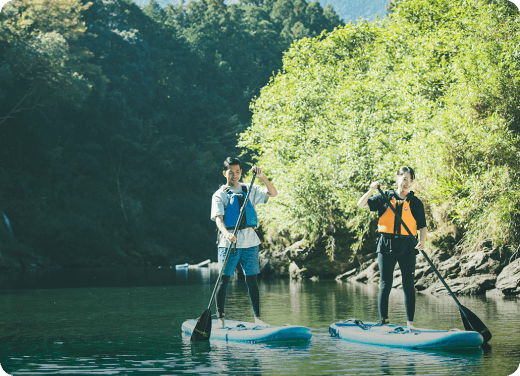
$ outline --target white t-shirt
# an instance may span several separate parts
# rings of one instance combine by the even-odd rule
[[[225,185],[221,186],[212,196],[211,216],[211,220],[215,221],[217,216],[225,214],[225,210],[229,202],[229,194],[223,189],[228,188],[234,193],[239,193],[243,191],[241,187],[245,185],[248,190],[249,190],[250,183],[240,183],[235,187],[229,187]],[[245,228],[237,232],[237,248],[249,248],[259,245],[261,242],[253,228]],[[251,192],[248,199],[256,211],[256,205],[267,203],[269,197],[265,197],[268,191],[267,188],[256,185],[253,185]],[[230,243],[226,238],[221,235],[220,236],[218,247],[228,247]]]

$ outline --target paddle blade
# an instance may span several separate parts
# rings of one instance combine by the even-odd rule
[[[460,304],[459,308],[464,327],[468,331],[475,331],[480,333],[484,339],[484,343],[487,343],[492,338],[492,334],[482,321],[472,312],[467,308],[461,305]]]
[[[210,337],[211,331],[212,322],[211,317],[211,309],[209,308],[201,314],[194,329],[191,337],[191,341],[208,341]]]

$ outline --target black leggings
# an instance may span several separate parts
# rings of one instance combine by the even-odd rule
[[[255,317],[260,317],[260,306],[259,289],[257,281],[257,274],[244,277],[248,288],[249,294],[253,307]],[[217,317],[222,317],[224,314],[224,309],[227,289],[231,276],[223,275],[219,283],[217,288],[216,299],[216,309]]]
[[[392,288],[393,278],[393,274],[397,261],[401,270],[402,278],[402,284],[404,295],[404,300],[406,311],[407,321],[413,322],[415,310],[415,289],[414,285],[415,265],[415,252],[405,252],[401,254],[390,253],[386,254],[378,253],[378,261],[380,273],[380,288],[378,296],[378,303],[380,319],[388,319],[389,296]]]

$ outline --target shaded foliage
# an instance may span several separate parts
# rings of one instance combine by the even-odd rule
[[[334,13],[303,1],[267,1],[260,6],[255,1],[229,5],[217,0],[203,0],[162,8],[155,1],[143,8],[128,0],[12,0],[0,12],[0,120],[0,208],[11,219],[16,245],[2,248],[4,259],[10,255],[16,258],[15,248],[42,256],[37,261],[71,266],[120,264],[137,265],[177,262],[187,255],[195,261],[214,255],[215,225],[209,220],[210,196],[222,181],[220,163],[229,155],[237,155],[237,135],[250,124],[249,101],[281,66],[282,54],[296,38],[316,36],[341,24]],[[280,4],[295,15],[289,22],[281,19],[275,8]],[[12,244],[2,237],[1,244]]]

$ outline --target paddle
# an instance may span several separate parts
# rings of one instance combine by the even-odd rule
[[[218,285],[223,275],[224,270],[230,254],[231,249],[234,243],[230,243],[226,252],[225,258],[218,278],[215,285],[208,307],[201,315],[198,320],[192,333],[191,341],[202,341],[209,340],[211,332],[211,326],[212,322],[211,317],[211,307],[215,298]],[[233,237],[237,235],[245,210],[246,204],[252,189],[254,180],[256,176],[256,172],[254,172],[250,187],[240,210],[238,220],[233,233]]]
[[[434,271],[457,305],[459,309],[463,324],[466,330],[479,332],[483,338],[485,343],[489,342],[492,336],[491,333],[482,321],[472,312],[461,304],[456,297],[425,252],[421,250],[422,254]],[[390,202],[388,198],[378,185],[378,190],[394,213],[396,218],[406,230],[408,234],[413,240],[415,245],[419,244],[407,226],[397,213],[395,209]]]

